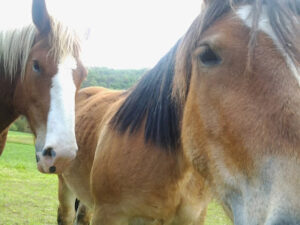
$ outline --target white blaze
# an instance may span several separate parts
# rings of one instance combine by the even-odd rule
[[[46,138],[44,148],[52,147],[56,151],[67,151],[59,153],[63,155],[67,155],[71,152],[77,150],[77,145],[75,135],[75,95],[76,89],[73,78],[73,72],[72,70],[76,68],[76,62],[74,58],[68,55],[63,62],[58,65],[58,71],[56,75],[52,78],[52,84],[50,92],[50,107],[48,115],[47,123],[47,127]]]
[[[258,26],[258,29],[262,31],[270,37],[273,41],[275,45],[283,56],[286,61],[287,66],[289,67],[298,82],[298,83],[300,87],[300,79],[299,70],[293,62],[292,60],[287,54],[280,43],[271,26],[270,23],[268,16],[267,16],[265,8],[262,9],[262,14],[261,14]],[[241,7],[237,10],[237,14],[242,21],[249,27],[251,27],[253,19],[251,14],[252,8],[250,5],[246,5]]]

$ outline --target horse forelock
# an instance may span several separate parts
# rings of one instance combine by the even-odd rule
[[[29,55],[38,35],[36,27],[32,24],[19,28],[0,31],[0,66],[4,69],[4,74],[12,79],[16,76],[24,77],[25,73],[26,66]],[[57,63],[64,60],[63,59],[69,55],[73,55],[74,57],[78,57],[80,52],[80,40],[75,31],[69,27],[56,20],[51,17],[51,30],[47,36],[50,48],[49,51],[48,56],[53,58],[53,60]]]
[[[300,59],[300,46],[299,42],[300,28],[300,0],[288,0],[284,1],[280,0],[211,0],[204,4],[203,3],[201,13],[195,20],[183,38],[178,48],[176,59],[176,74],[174,79],[172,96],[181,104],[184,104],[189,89],[189,85],[192,67],[192,53],[195,49],[204,32],[212,26],[218,20],[230,12],[236,13],[240,6],[249,5],[251,8],[252,23],[250,26],[250,34],[251,34],[248,48],[249,54],[249,65],[251,65],[251,58],[253,55],[256,43],[256,37],[259,30],[259,24],[262,16],[266,16],[270,22],[270,26],[280,45],[280,47],[296,66],[299,67]]]
[[[50,47],[49,54],[53,58],[56,63],[58,63],[61,61],[66,57],[70,55],[74,56],[75,58],[78,57],[81,49],[80,46],[80,40],[75,30],[68,26],[60,22],[53,18],[51,18],[51,30],[48,36],[49,38],[49,43]]]

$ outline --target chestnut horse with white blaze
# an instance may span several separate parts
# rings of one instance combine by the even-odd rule
[[[86,74],[86,71],[79,58],[80,50],[80,45],[79,40],[74,31],[61,23],[50,17],[46,9],[45,0],[33,0],[32,9],[32,14],[33,24],[17,29],[0,31],[0,155],[4,148],[9,127],[13,121],[17,119],[20,115],[25,115],[36,138],[36,155],[39,171],[47,173],[60,173],[65,165],[75,158],[77,150],[77,145],[75,135],[75,94]]]
[[[72,221],[74,196],[78,197],[82,203],[76,223],[82,224],[84,205],[93,212],[92,225],[125,225],[134,218],[143,218],[147,221],[159,224],[203,224],[203,214],[212,194],[218,199],[235,225],[261,225],[300,224],[300,75],[299,71],[300,55],[299,33],[300,29],[300,0],[205,0],[199,16],[193,23],[186,34],[156,66],[147,73],[135,87],[125,92],[108,90],[101,88],[88,88],[80,91],[76,100],[76,132],[79,149],[77,157],[60,177],[59,197],[60,201],[59,214],[60,224],[67,224]],[[88,213],[84,221],[88,221]]]

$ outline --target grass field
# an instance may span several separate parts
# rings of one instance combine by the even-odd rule
[[[36,166],[33,142],[32,136],[28,134],[16,132],[10,132],[8,138],[8,142],[3,154],[0,158],[0,225],[56,225],[56,215],[58,202],[57,199],[57,177],[54,175],[45,175],[38,172]],[[227,225],[232,224],[225,216],[223,211],[219,205],[213,202],[209,206],[205,225]]]

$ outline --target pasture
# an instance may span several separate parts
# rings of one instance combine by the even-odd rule
[[[56,175],[45,175],[40,173],[36,168],[33,140],[32,135],[26,133],[14,132],[9,132],[8,140],[3,154],[0,158],[0,225],[55,225],[58,201],[57,198],[57,179]],[[232,224],[228,219],[220,206],[213,201],[209,206],[205,225],[228,225]]]

